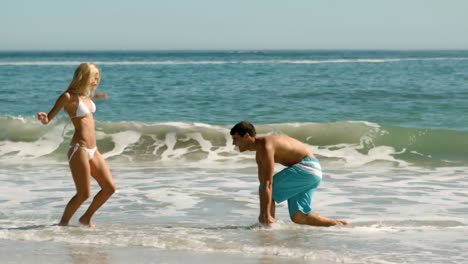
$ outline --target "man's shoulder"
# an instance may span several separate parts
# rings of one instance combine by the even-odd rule
[[[275,136],[264,136],[262,137],[258,137],[257,139],[257,143],[260,147],[258,150],[266,151],[267,149],[271,149],[272,146],[275,141],[276,141]]]
[[[257,149],[256,148],[257,155],[263,155],[267,152],[272,150],[273,141],[271,137],[272,136],[266,136],[262,137],[259,137],[256,139]]]
[[[272,142],[281,141],[286,139],[289,138],[287,135],[271,135],[267,136],[259,137],[262,139],[266,142],[269,143],[267,142]]]
[[[265,143],[265,145],[269,144],[273,144],[277,142],[286,142],[294,139],[286,135],[272,135],[270,136],[266,136],[264,137]]]

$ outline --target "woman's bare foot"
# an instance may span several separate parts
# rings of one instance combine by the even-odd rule
[[[91,227],[95,227],[94,226],[91,222],[91,220],[86,218],[83,215],[79,220],[80,223],[85,226],[93,228]]]
[[[61,222],[57,224],[59,225],[57,226],[68,226],[68,221],[67,223],[63,222]]]

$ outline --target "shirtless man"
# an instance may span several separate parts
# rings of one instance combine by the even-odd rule
[[[233,145],[237,146],[241,152],[248,150],[252,151],[256,151],[256,160],[258,168],[260,211],[259,222],[263,224],[268,225],[276,222],[275,217],[275,202],[278,203],[288,200],[288,206],[291,219],[294,223],[316,226],[323,226],[346,225],[349,223],[344,220],[337,220],[325,217],[313,212],[310,207],[313,194],[321,181],[322,175],[320,164],[310,149],[305,145],[297,140],[283,135],[273,136],[257,137],[254,126],[250,122],[242,121],[235,125],[230,131],[233,141]],[[274,175],[274,163],[276,162],[288,167]]]

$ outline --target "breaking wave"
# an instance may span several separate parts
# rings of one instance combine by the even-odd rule
[[[468,132],[436,129],[424,129],[382,125],[368,122],[347,121],[332,123],[289,123],[256,125],[258,135],[286,134],[311,146],[320,159],[341,163],[346,166],[356,166],[381,163],[398,165],[443,166],[456,166],[466,163],[468,155]],[[195,123],[170,122],[165,123],[96,121],[97,146],[106,159],[117,162],[153,162],[157,161],[214,162],[244,162],[251,159],[252,153],[240,153],[234,148],[229,132],[230,126]],[[46,127],[32,117],[4,115],[0,117],[0,161],[15,161],[41,159],[49,159],[55,161],[66,161],[66,153],[73,130],[72,126],[65,126],[70,120],[65,117],[59,118]]]

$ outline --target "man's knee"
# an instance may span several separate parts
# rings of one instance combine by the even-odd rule
[[[290,216],[290,217],[292,221],[293,222],[297,224],[306,224],[306,217],[307,215],[302,212],[299,209],[297,212]]]

